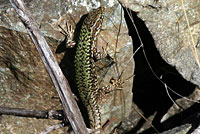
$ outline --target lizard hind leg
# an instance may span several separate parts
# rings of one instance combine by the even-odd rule
[[[103,86],[100,88],[99,89],[98,99],[98,103],[105,105],[111,104],[110,103],[110,99],[112,100],[111,107],[115,106],[119,107],[119,106],[123,108],[123,110],[119,111],[123,114],[124,112],[125,103],[123,99],[124,98],[123,91],[123,84],[131,78],[133,77],[133,75],[129,77],[123,81],[121,79],[121,75],[124,73],[122,72],[119,77],[120,78],[115,79],[112,77],[109,82],[110,84],[106,85],[108,86]],[[119,119],[119,117],[116,117],[115,114],[111,114],[116,111],[112,109],[109,109],[111,110],[106,112],[112,112],[109,115],[109,119],[108,117],[106,121],[105,119],[103,120],[102,118],[102,129],[103,131],[112,128],[114,125]],[[116,100],[115,96],[116,97],[120,94],[121,96],[122,94],[122,99],[121,97]],[[120,92],[116,92],[116,93],[114,92],[118,90],[119,91],[120,89]],[[121,116],[122,119],[124,115]],[[119,102],[117,101],[122,100]],[[110,94],[113,93],[112,95]],[[118,95],[116,96],[114,95]]]
[[[123,81],[122,82],[121,77],[123,73],[123,70],[119,76],[120,77],[116,79],[112,77],[111,78],[109,83],[111,83],[109,85],[101,87],[99,92],[100,92],[99,100],[100,99],[101,99],[106,95],[117,90],[122,90],[123,88],[123,86],[122,85],[127,81],[133,77],[134,77],[134,74],[130,76],[126,79]]]

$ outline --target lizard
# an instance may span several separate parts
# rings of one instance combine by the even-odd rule
[[[90,125],[91,131],[91,133],[96,134],[102,134],[103,132],[102,128],[101,119],[100,107],[99,102],[105,94],[110,92],[114,90],[110,87],[114,86],[115,87],[119,87],[121,82],[119,81],[111,80],[112,85],[113,86],[100,87],[98,86],[97,77],[97,72],[95,64],[95,59],[99,59],[99,57],[96,46],[96,40],[99,33],[100,32],[103,20],[105,11],[105,7],[100,7],[96,9],[94,9],[86,16],[80,29],[80,32],[76,43],[73,40],[73,35],[74,31],[73,31],[72,27],[67,25],[67,31],[63,33],[61,32],[63,34],[67,36],[67,47],[73,47],[76,45],[76,51],[74,63],[75,71],[75,76],[76,86],[79,93],[81,99],[86,108],[89,113],[89,117],[91,121]],[[62,27],[59,28],[63,29]]]
[[[90,127],[92,130],[94,134],[102,134],[101,125],[101,119],[100,106],[98,103],[98,98],[100,90],[97,84],[97,79],[95,67],[95,59],[97,56],[96,42],[96,38],[99,33],[101,29],[102,23],[103,21],[105,8],[104,7],[100,7],[96,9],[94,9],[90,12],[89,13],[84,20],[80,30],[80,33],[77,42],[75,58],[74,62],[75,70],[75,75],[76,85],[81,99],[83,103],[86,107],[89,113],[91,113],[90,120],[91,120]]]

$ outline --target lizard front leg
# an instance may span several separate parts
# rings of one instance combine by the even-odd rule
[[[68,25],[67,21],[66,24],[66,31],[59,25],[58,25],[61,29],[62,31],[59,32],[65,36],[66,44],[66,48],[73,48],[75,45],[76,44],[74,40],[74,30],[72,26],[73,25]]]

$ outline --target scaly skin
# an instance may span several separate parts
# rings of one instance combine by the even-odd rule
[[[98,34],[100,30],[102,24],[104,13],[104,7],[100,7],[96,9],[91,11],[85,19],[81,28],[80,34],[78,39],[75,58],[75,72],[76,84],[81,98],[88,111],[88,112],[92,114],[92,117],[90,116],[92,122],[90,125],[91,129],[94,130],[93,134],[102,134],[101,129],[101,120],[100,107],[98,103],[99,89],[97,85],[97,79],[94,60],[96,47],[95,43],[96,41],[96,37]]]

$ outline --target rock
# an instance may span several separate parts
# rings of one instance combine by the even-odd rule
[[[174,124],[174,122],[168,122],[170,121],[160,123],[162,117],[166,114],[169,118],[173,118],[174,114],[180,113],[180,117],[183,112],[191,108],[194,102],[199,100],[198,88],[200,84],[199,53],[199,12],[199,7],[196,2],[187,0],[184,3],[191,30],[194,39],[194,43],[193,45],[183,8],[183,4],[179,1],[167,0],[168,1],[158,0],[135,0],[131,1],[125,0],[119,0],[125,8],[125,10],[131,9],[134,12],[130,12],[131,18],[133,18],[139,32],[143,44],[139,43],[140,48],[134,57],[135,63],[135,72],[134,85],[136,85],[133,89],[133,99],[134,101],[142,112],[141,112],[148,120],[154,124],[160,124],[155,127],[160,128],[165,127],[165,130],[170,129],[166,127],[170,124]],[[144,131],[148,134],[147,128],[151,127],[150,123],[142,119],[140,120],[136,115],[134,110],[125,127],[131,127],[127,129],[135,128],[129,133],[139,133]],[[190,100],[184,98],[171,92],[168,88],[167,92],[165,86],[169,86],[174,91],[183,96],[187,96]],[[172,108],[172,100],[178,103],[182,108],[176,108],[176,110]],[[140,32],[144,29],[152,34],[150,36],[145,33],[147,32]],[[149,41],[148,43],[150,37],[153,39],[153,48]],[[144,54],[145,53],[151,68],[148,66]],[[137,68],[143,68],[142,72],[137,73]],[[192,92],[196,96],[191,98],[189,96]],[[160,55],[165,62],[158,60]],[[134,49],[137,50],[137,44],[134,43]],[[128,30],[134,28],[132,23]],[[158,81],[156,87],[152,82]],[[186,118],[181,118],[182,120],[177,120],[179,123]],[[144,22],[137,21],[141,18]],[[133,42],[136,42],[135,39],[133,36]],[[153,73],[157,74],[157,78],[153,74]],[[178,83],[179,79],[183,82]],[[156,51],[154,50],[154,46],[156,47]],[[155,123],[155,119],[159,120]],[[162,80],[161,83],[158,79]],[[136,83],[139,81],[138,86]],[[135,33],[134,36],[138,36]],[[158,50],[159,54],[156,54]],[[140,85],[141,89],[138,89]],[[143,22],[145,23],[143,27]],[[140,78],[138,79],[138,74]],[[181,76],[183,76],[183,80]],[[156,132],[154,131],[150,133]]]
[[[198,7],[196,1],[185,0],[183,4],[179,1],[167,0],[169,1],[157,0],[135,0],[131,1],[123,0],[119,1],[126,7],[131,9],[132,11],[137,12],[138,16],[143,20],[151,33],[155,42],[155,44],[162,57],[166,62],[175,67],[184,78],[189,81],[199,86],[200,88],[200,65],[199,43],[200,37],[199,39],[200,25],[199,20],[200,16],[199,5]],[[187,19],[185,15],[183,6],[184,6],[186,11]],[[188,27],[187,20],[189,21],[190,27]],[[192,33],[192,38],[190,37]]]
[[[110,79],[113,78],[117,80],[121,78],[123,89],[117,89],[107,95],[101,100],[102,124],[109,122],[104,129],[105,134],[115,130],[113,129],[119,125],[122,120],[128,116],[131,111],[132,101],[132,85],[134,66],[132,55],[133,50],[132,45],[123,16],[123,12],[119,4],[120,3],[109,1],[100,3],[96,1],[90,2],[82,1],[70,2],[68,1],[64,2],[51,0],[45,1],[36,0],[34,1],[27,0],[25,3],[32,13],[34,18],[40,27],[40,29],[45,36],[55,55],[64,73],[68,80],[70,75],[68,75],[71,70],[67,70],[72,67],[73,62],[69,61],[68,52],[64,53],[60,53],[66,50],[63,42],[65,37],[60,33],[61,29],[57,26],[59,25],[65,29],[66,29],[66,22],[74,28],[83,15],[87,14],[91,9],[99,7],[101,5],[105,5],[106,11],[105,20],[103,23],[103,27],[97,40],[98,46],[98,50],[102,52],[105,50],[111,57],[113,65],[100,67],[102,71],[99,72],[99,80],[101,80],[100,85],[103,86],[110,84]],[[18,18],[13,8],[11,8],[10,3],[6,2],[0,4],[1,7],[0,14],[1,19],[0,24],[1,28],[0,57],[0,78],[2,85],[2,94],[0,98],[1,104],[6,106],[28,108],[35,109],[39,108],[44,109],[55,109],[60,108],[59,101],[50,98],[57,95],[57,94],[38,54],[28,35],[26,29]],[[13,123],[4,123],[11,118],[9,117],[2,122],[2,132],[9,132],[12,128],[15,133],[37,133],[43,131],[47,126],[35,123],[36,119],[25,122],[17,121],[24,126],[29,125],[31,121],[35,127],[30,128],[28,132]],[[43,124],[50,125],[51,123],[40,122]],[[14,117],[16,122],[18,118]],[[36,129],[41,126],[42,128]]]
[[[30,38],[27,34],[11,30],[1,26],[0,29],[0,78],[1,84],[0,101],[0,105],[10,107],[16,108],[35,109],[41,110],[58,109],[62,109],[59,100],[54,99],[51,97],[58,96],[51,81],[49,76],[46,71],[39,55],[32,42]],[[0,129],[1,133],[18,133],[16,134],[25,133],[37,133],[41,132],[45,129],[51,125],[59,123],[58,121],[37,119],[26,118],[22,118],[10,116],[4,116],[1,118],[1,122]],[[48,37],[47,40],[51,45],[52,50],[55,52],[57,41]]]
[[[181,126],[180,126],[172,129],[165,132],[159,134],[186,134],[189,130],[191,127],[191,125],[190,124],[186,124]]]

